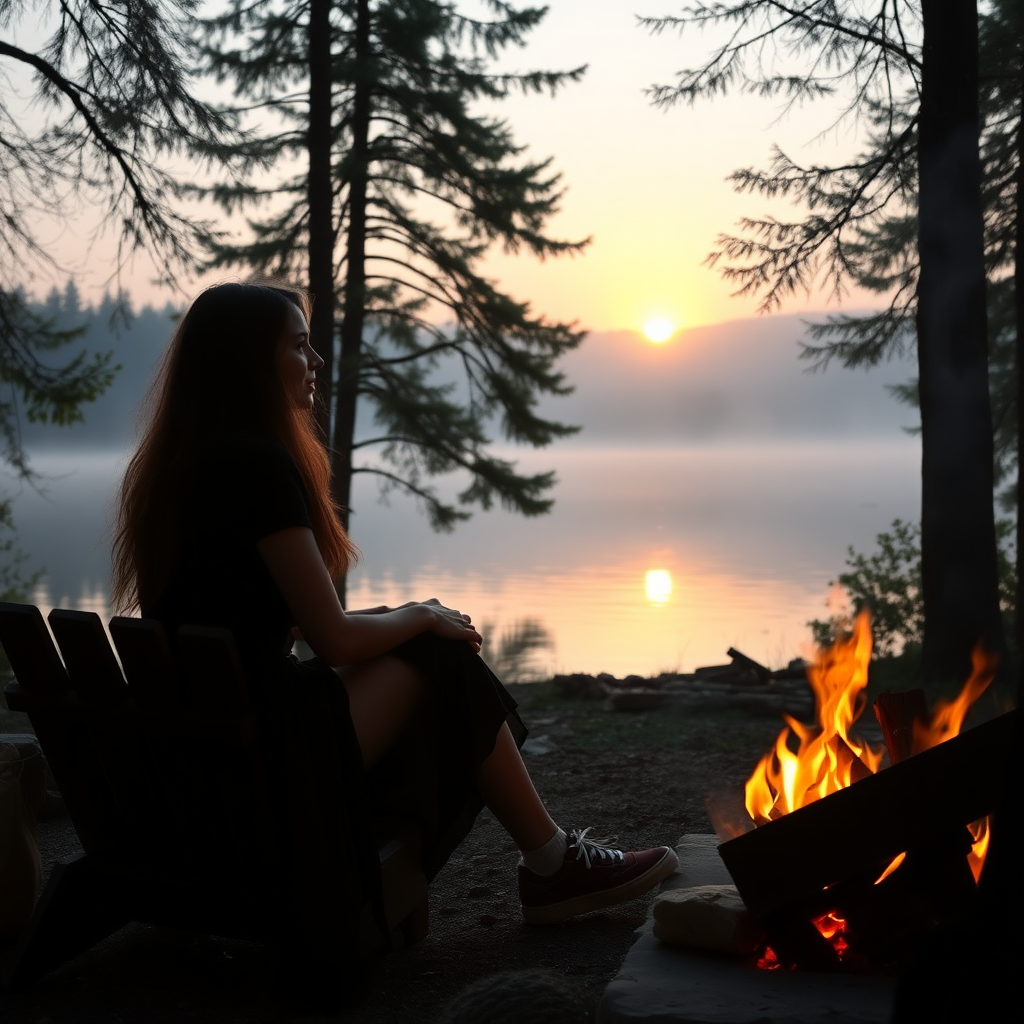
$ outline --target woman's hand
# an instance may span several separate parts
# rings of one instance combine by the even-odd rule
[[[470,616],[459,611],[445,606],[435,597],[422,602],[410,601],[394,608],[387,606],[380,606],[367,609],[349,610],[347,615],[378,615],[406,609],[419,608],[429,609],[434,621],[429,631],[449,639],[465,640],[477,654],[481,648],[482,636],[472,627]]]
[[[435,597],[421,603],[424,607],[429,608],[435,616],[435,622],[429,631],[445,638],[466,641],[477,654],[481,651],[482,636],[472,625],[471,617],[457,610],[442,605]]]
[[[417,607],[424,605],[439,605],[437,599],[432,598],[425,602],[413,601],[408,601],[401,605],[393,607],[385,605],[381,605],[370,608],[362,609],[346,609],[346,615],[378,615],[400,610]]]

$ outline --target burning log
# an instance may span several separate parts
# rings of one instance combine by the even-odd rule
[[[927,721],[928,717],[924,691],[920,689],[901,692],[884,692],[879,694],[874,703],[874,711],[882,731],[884,740],[891,764],[895,764],[911,756],[914,744],[915,723],[921,724]]]
[[[823,890],[881,865],[880,871],[898,854],[939,840],[952,828],[964,826],[994,811],[1001,769],[1009,753],[1018,712],[1013,711],[973,729],[721,845],[718,850],[745,902],[755,916],[763,916],[820,896]]]
[[[833,741],[837,756],[837,760],[841,771],[848,773],[851,784],[862,780],[873,774],[872,770],[842,738],[837,736]]]

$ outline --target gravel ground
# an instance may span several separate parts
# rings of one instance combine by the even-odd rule
[[[565,828],[594,826],[594,835],[609,837],[625,849],[676,843],[682,834],[711,831],[703,801],[710,789],[739,788],[778,730],[778,719],[750,719],[726,713],[699,716],[670,709],[632,714],[611,712],[604,703],[554,697],[548,688],[515,687],[533,741],[526,760],[552,815]],[[435,881],[430,892],[430,935],[418,945],[370,964],[363,993],[340,1013],[349,1024],[431,1024],[445,1005],[469,984],[499,972],[542,970],[565,980],[592,1011],[630,946],[635,928],[645,920],[653,895],[544,929],[522,924],[514,879],[518,852],[487,811]],[[24,991],[0,994],[0,1016],[6,1024],[145,1024],[161,1022],[247,1022],[301,1020],[270,1000],[273,965],[267,951],[259,946],[133,924]],[[66,818],[41,823],[40,841],[47,864],[70,852],[77,843]]]

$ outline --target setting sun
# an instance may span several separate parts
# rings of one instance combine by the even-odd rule
[[[645,579],[645,591],[648,601],[655,604],[662,604],[668,601],[673,589],[672,579],[669,571],[662,569],[651,569],[646,572]]]
[[[673,335],[675,328],[672,322],[664,318],[653,318],[646,321],[643,328],[643,332],[647,339],[655,343],[661,343],[667,340]]]

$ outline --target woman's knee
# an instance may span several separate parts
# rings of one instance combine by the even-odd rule
[[[420,701],[423,690],[423,680],[415,668],[401,659],[386,655],[360,664],[341,667],[335,669],[348,694],[349,710],[364,756],[364,763],[371,765],[388,748],[409,720]]]

